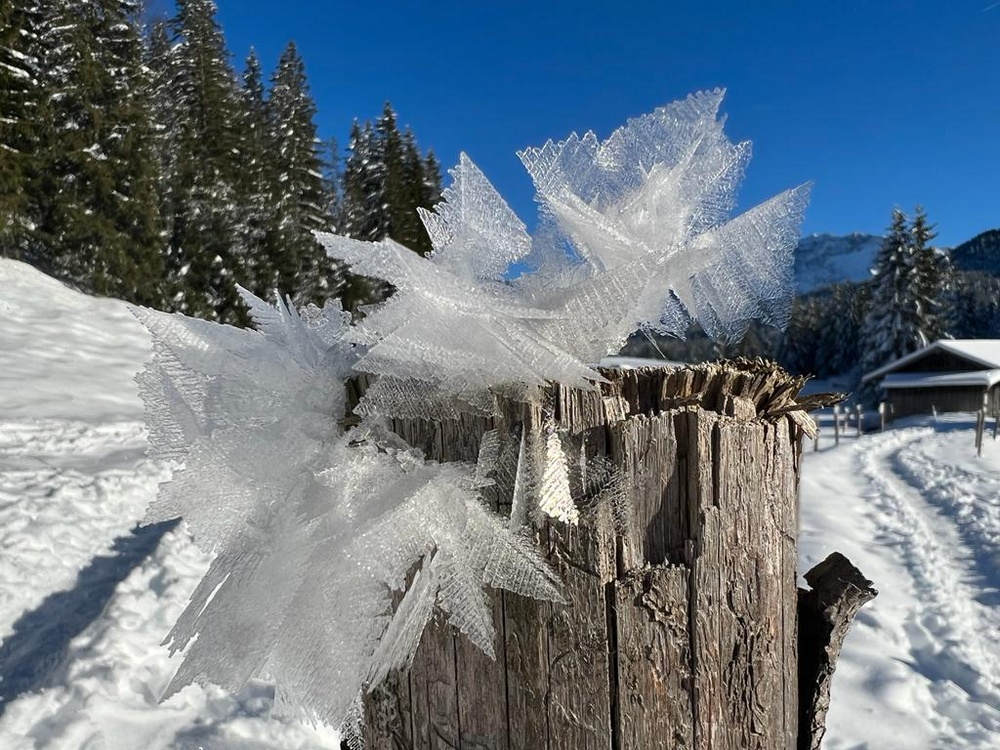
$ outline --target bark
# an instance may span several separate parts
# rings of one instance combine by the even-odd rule
[[[799,643],[800,709],[799,750],[819,750],[826,726],[826,717],[830,706],[832,677],[846,636],[859,609],[878,594],[872,585],[848,559],[839,553],[834,552],[804,575],[812,590],[799,590]]]
[[[439,421],[399,420],[393,428],[432,459],[474,461],[483,432],[499,428],[508,444],[517,444],[522,431],[539,428],[546,413],[554,416],[576,468],[600,457],[616,467],[628,497],[626,507],[581,493],[579,526],[544,521],[535,528],[536,539],[563,582],[566,605],[533,601],[501,591],[493,598],[498,660],[491,662],[438,622],[424,633],[412,670],[377,689],[366,701],[366,735],[370,748],[508,748],[522,750],[606,750],[795,748],[800,732],[796,589],[797,488],[802,435],[812,435],[816,426],[795,399],[802,382],[766,363],[744,361],[679,368],[604,372],[610,382],[594,392],[554,387],[525,401],[502,401],[498,417]],[[489,501],[501,512],[510,505],[511,478],[498,476]],[[582,474],[572,484],[583,487]]]

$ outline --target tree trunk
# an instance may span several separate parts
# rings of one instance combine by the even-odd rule
[[[762,362],[743,361],[682,368],[603,372],[610,382],[594,392],[554,387],[532,403],[504,402],[501,417],[434,421],[399,420],[394,429],[431,459],[475,461],[482,434],[496,427],[515,445],[522,430],[538,430],[548,418],[560,429],[574,475],[581,515],[578,526],[543,520],[535,526],[536,539],[562,580],[566,604],[533,601],[504,591],[492,594],[497,638],[495,662],[437,620],[425,631],[412,668],[377,687],[366,699],[366,737],[368,748],[454,748],[485,750],[607,750],[796,748],[799,735],[796,560],[797,492],[802,436],[816,429],[795,399],[802,382]],[[625,505],[588,496],[583,466],[609,460],[625,490]],[[514,478],[498,474],[490,498],[498,512],[509,511]]]

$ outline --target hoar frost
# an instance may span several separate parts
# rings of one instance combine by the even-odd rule
[[[525,529],[530,520],[576,523],[580,513],[572,494],[570,466],[581,465],[584,493],[608,501],[618,524],[628,523],[627,491],[614,469],[571,453],[552,420],[514,435],[486,432],[476,465],[431,462],[389,429],[388,418],[447,419],[466,413],[495,415],[498,396],[537,399],[550,382],[593,390],[604,379],[593,365],[639,328],[680,336],[696,320],[714,337],[740,337],[752,320],[783,324],[791,299],[791,259],[808,190],[798,187],[731,219],[736,189],[749,157],[749,144],[728,142],[718,112],[723,93],[699,93],[628,122],[602,142],[592,132],[519,153],[536,186],[542,221],[533,237],[469,157],[462,155],[440,205],[420,213],[435,250],[426,258],[391,240],[372,243],[319,233],[330,255],[393,285],[396,292],[353,325],[337,304],[297,311],[279,300],[273,306],[241,290],[257,330],[246,330],[138,308],[135,312],[153,334],[154,357],[139,378],[150,432],[150,454],[183,463],[149,511],[149,521],[183,516],[198,544],[217,556],[168,638],[172,649],[188,651],[167,693],[193,681],[209,681],[237,691],[252,677],[274,680],[278,705],[302,717],[342,726],[351,738],[363,691],[410,664],[425,626],[436,611],[491,656],[495,631],[486,586],[559,602],[559,583]],[[508,520],[488,510],[479,493],[499,475],[510,476],[512,511]],[[346,381],[359,372],[376,376],[349,421]],[[513,265],[530,271],[512,278]]]

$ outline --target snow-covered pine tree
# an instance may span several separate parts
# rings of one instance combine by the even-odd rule
[[[412,132],[399,133],[397,116],[387,101],[377,123],[353,124],[344,173],[339,231],[346,236],[369,241],[376,241],[389,237],[422,254],[430,252],[431,244],[425,228],[416,216],[416,208],[428,208],[441,199],[441,179],[439,166],[432,153],[422,158]],[[344,305],[349,308],[362,301],[365,294],[376,298],[384,295],[389,288],[383,283],[356,281],[344,294]]]
[[[911,240],[905,214],[897,207],[893,212],[891,225],[876,258],[871,302],[862,329],[860,339],[862,372],[869,372],[892,360],[914,351],[923,345],[917,324]]]
[[[869,372],[889,362],[919,349],[944,333],[943,327],[937,317],[942,291],[941,258],[927,244],[932,235],[924,217],[914,226],[909,225],[905,214],[897,208],[893,212],[892,224],[876,259],[871,298],[860,336],[862,373]]]
[[[931,242],[936,236],[933,225],[929,224],[925,210],[917,205],[910,227],[914,251],[914,259],[917,285],[922,319],[921,327],[927,341],[934,341],[949,335],[948,312],[945,308],[947,292],[951,284],[951,271],[949,257],[932,246]]]
[[[441,199],[440,171],[431,152],[425,160],[421,155],[411,128],[407,128],[402,136],[404,184],[405,196],[404,205],[425,207],[437,204]],[[413,211],[410,219],[402,224],[397,231],[407,239],[401,241],[409,247],[422,255],[427,255],[433,248],[425,228]]]
[[[171,202],[170,189],[173,184],[172,177],[176,170],[177,155],[174,136],[179,128],[176,120],[181,115],[170,98],[172,92],[176,87],[172,80],[177,70],[172,58],[175,52],[171,39],[171,34],[167,20],[157,19],[148,29],[145,38],[144,63],[152,133],[152,146],[159,179],[159,205],[164,237],[169,237],[172,232],[172,217],[167,208]]]
[[[270,97],[267,103],[269,130],[268,143],[275,162],[275,171],[271,200],[274,222],[268,242],[268,261],[274,273],[274,288],[293,290],[293,299],[298,305],[309,301],[322,302],[338,294],[340,284],[330,276],[336,271],[312,232],[331,228],[331,217],[325,212],[328,204],[315,122],[316,106],[309,92],[304,64],[294,44],[290,42],[283,52],[271,81]]]
[[[162,302],[154,169],[141,60],[142,48],[136,17],[138,5],[127,0],[71,1],[46,6],[32,56],[45,62],[38,67],[41,96],[33,125],[35,170],[25,186],[32,204],[33,237],[27,259],[48,272],[98,294],[116,296],[148,304]]]
[[[272,193],[277,171],[275,155],[270,147],[270,126],[261,64],[255,50],[251,49],[246,61],[241,81],[240,112],[242,123],[240,130],[240,154],[242,166],[238,173],[237,200],[242,234],[240,242],[246,253],[245,275],[240,285],[267,299],[278,285],[278,278],[268,255],[268,241],[276,222]]]
[[[368,241],[376,241],[384,230],[381,218],[382,213],[384,176],[381,158],[377,150],[374,129],[370,121],[360,124],[357,120],[353,123],[348,143],[348,150],[343,177],[342,200],[340,222],[340,232],[347,236]]]
[[[432,149],[429,149],[423,161],[423,167],[422,171],[423,177],[421,205],[434,206],[442,200],[443,185],[442,180],[441,167]]]
[[[99,186],[93,198],[98,210],[103,210],[112,227],[108,243],[102,250],[93,288],[96,293],[117,296],[140,304],[161,305],[165,302],[162,254],[162,228],[158,207],[158,177],[147,75],[143,63],[143,42],[140,29],[141,3],[136,0],[103,0],[91,4],[96,31],[97,61],[106,74],[97,100],[107,122],[99,143],[111,181],[108,187]]]
[[[178,13],[171,22],[174,47],[164,62],[168,67],[160,77],[159,96],[167,98],[159,105],[175,108],[167,133],[174,163],[165,188],[165,207],[169,230],[167,241],[167,274],[173,297],[172,307],[187,314],[225,322],[242,321],[244,313],[235,291],[235,285],[245,278],[248,261],[240,239],[244,235],[237,203],[239,160],[239,93],[235,75],[229,64],[223,35],[216,18],[216,4],[211,0],[178,0]]]

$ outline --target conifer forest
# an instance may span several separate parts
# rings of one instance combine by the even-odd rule
[[[82,1],[8,0],[0,6],[0,257],[18,258],[83,291],[222,322],[244,324],[247,318],[235,285],[269,298],[277,288],[299,305],[339,297],[348,309],[385,294],[385,286],[349,274],[328,258],[314,238],[317,229],[369,240],[390,237],[423,254],[431,246],[414,209],[433,206],[440,198],[440,171],[433,153],[422,152],[412,131],[402,126],[388,101],[377,121],[355,122],[345,152],[318,134],[305,64],[291,41],[270,74],[251,51],[240,72],[233,68],[213,0],[178,0],[173,17],[149,21],[137,0]]]
[[[252,49],[239,70],[232,64],[213,0],[177,0],[170,17],[144,17],[140,0],[6,0],[0,10],[0,256],[22,260],[84,292],[240,326],[249,322],[236,285],[270,300],[276,289],[297,305],[339,298],[347,310],[384,298],[392,290],[386,283],[352,274],[325,253],[313,234],[323,230],[370,242],[390,237],[423,256],[432,246],[416,209],[432,207],[441,200],[441,170],[434,153],[423,149],[387,101],[376,120],[354,122],[346,145],[318,134],[305,62],[290,41],[273,71],[265,71]],[[766,356],[794,372],[822,377],[865,372],[941,337],[974,338],[1000,336],[1000,277],[975,249],[994,238],[990,231],[950,253],[934,246],[934,225],[919,206],[910,217],[895,208],[869,279],[814,288],[796,297],[786,329],[756,323],[737,340],[708,337],[695,322],[682,339],[638,330],[622,353],[692,362],[730,356]]]

